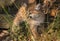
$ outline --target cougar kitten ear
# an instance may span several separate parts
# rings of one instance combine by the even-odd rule
[[[21,6],[27,7],[27,4],[26,3],[22,3]]]
[[[60,10],[60,6],[58,6],[58,10]]]
[[[22,4],[26,7],[27,7],[27,4],[26,3]]]
[[[40,10],[41,4],[37,4],[38,5],[34,8],[37,10]]]

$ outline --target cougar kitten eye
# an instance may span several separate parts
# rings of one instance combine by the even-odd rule
[[[31,14],[31,13],[32,12],[28,13]]]
[[[32,16],[29,16],[29,18],[32,18]]]

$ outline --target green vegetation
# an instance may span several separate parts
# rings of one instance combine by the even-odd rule
[[[0,21],[4,21],[3,24],[7,24],[9,25],[5,27],[9,27],[8,28],[8,31],[10,35],[6,37],[7,38],[2,41],[6,40],[5,41],[11,40],[16,41],[28,41],[28,37],[29,38],[31,33],[30,32],[28,27],[30,26],[26,23],[28,22],[25,22],[21,23],[19,27],[15,27],[12,29],[15,29],[15,33],[12,33],[11,30],[12,25],[14,17],[8,13],[8,12],[3,6],[3,9],[5,13],[6,14],[0,14]],[[54,23],[51,23],[48,27],[48,29],[45,29],[48,31],[45,31],[41,34],[40,41],[44,41],[42,40],[47,41],[60,41],[60,10],[57,15],[56,16],[56,17],[53,22]],[[33,37],[31,40],[32,41],[34,41]],[[4,27],[6,26],[4,25],[2,26]],[[42,30],[43,30],[43,29],[42,28]]]

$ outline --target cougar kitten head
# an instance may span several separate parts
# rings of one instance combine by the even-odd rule
[[[40,4],[38,4],[34,9],[29,11],[29,16],[31,23],[31,24],[35,24],[36,25],[44,22],[45,16],[46,15],[42,12],[41,11],[39,7],[40,7]]]

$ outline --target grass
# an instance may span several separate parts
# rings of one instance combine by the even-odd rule
[[[4,20],[6,20],[8,25],[9,24],[10,26],[8,31],[10,33],[10,36],[7,36],[11,38],[11,40],[13,40],[13,41],[28,41],[28,35],[32,34],[30,32],[28,27],[29,27],[28,24],[26,22],[23,22],[20,27],[17,28],[16,27],[12,29],[15,29],[15,33],[13,33],[11,31],[12,24],[13,22],[12,22],[13,18],[10,18],[12,16],[8,13],[8,11],[3,7],[3,9],[5,12],[6,13],[6,16],[5,15],[1,17],[4,17]],[[44,33],[42,33],[39,41],[60,41],[60,10],[59,13],[57,15],[54,21],[53,21],[53,23],[50,24],[50,25],[48,26],[48,29],[46,29],[47,30],[47,32],[45,30]],[[31,41],[34,41],[33,37]],[[42,29],[43,30],[43,29]],[[30,36],[29,37],[30,37]]]

